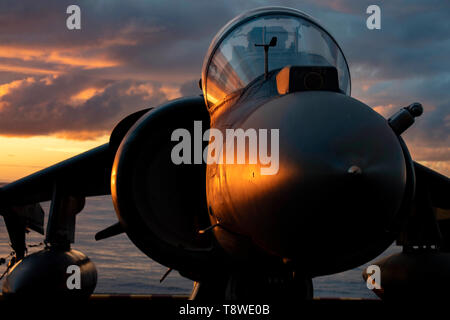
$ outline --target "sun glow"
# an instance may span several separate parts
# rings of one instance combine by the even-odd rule
[[[49,136],[36,136],[24,138],[22,137],[10,137],[0,136],[0,144],[1,148],[0,157],[0,182],[10,182],[40,170],[46,167],[98,146],[108,141],[109,136],[105,135],[96,139],[83,141],[70,140]]]

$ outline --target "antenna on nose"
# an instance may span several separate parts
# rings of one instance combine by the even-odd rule
[[[255,47],[263,47],[264,49],[264,71],[266,81],[268,77],[268,53],[269,47],[275,47],[277,43],[277,37],[272,37],[269,43],[270,44],[255,44]]]

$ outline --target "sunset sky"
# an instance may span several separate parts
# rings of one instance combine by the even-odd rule
[[[228,20],[248,9],[269,5],[282,5],[299,9],[313,16],[336,37],[348,59],[352,80],[352,96],[366,103],[387,118],[401,107],[416,101],[423,103],[425,112],[405,136],[414,159],[450,176],[450,0],[360,1],[341,0],[275,1],[247,0],[120,1],[2,0],[0,5],[0,181],[11,181],[106,142],[113,127],[123,116],[140,109],[157,105],[180,96],[201,94],[198,86],[203,58],[214,35]],[[381,30],[367,30],[366,25],[366,7],[377,3],[381,8]],[[81,30],[67,30],[66,25],[66,7],[77,3],[81,9]]]

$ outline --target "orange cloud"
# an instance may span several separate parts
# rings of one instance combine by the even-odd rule
[[[20,60],[27,62],[54,64],[72,67],[81,67],[85,69],[103,68],[112,67],[120,65],[119,61],[114,61],[105,54],[96,54],[92,56],[87,56],[88,52],[87,48],[83,49],[78,48],[74,49],[48,48],[32,48],[13,46],[0,46],[0,58]],[[0,70],[30,73],[48,73],[55,72],[31,66],[18,66],[14,63],[4,63],[0,65]]]
[[[181,92],[180,91],[180,87],[176,86],[172,86],[166,85],[167,86],[162,86],[160,89],[166,96],[168,100],[170,100],[178,98],[182,96]]]
[[[103,92],[104,92],[105,88],[100,88],[92,87],[83,90],[74,95],[70,97],[70,102],[75,105],[80,104],[88,100],[94,96]]]
[[[12,64],[4,64],[0,63],[0,71],[4,71],[11,72],[29,74],[52,74],[50,75],[56,74],[58,74],[62,71],[52,69],[48,69],[36,67],[27,67],[19,66]]]
[[[161,92],[165,95],[168,100],[179,98],[181,96],[180,87],[171,85],[165,85],[160,87],[155,85],[151,83],[144,83],[131,86],[125,91],[125,94],[130,96],[137,95],[144,95],[144,100],[151,99],[153,95],[157,92]]]
[[[52,51],[44,61],[48,63],[58,63],[66,65],[78,67],[82,67],[85,69],[104,68],[118,66],[119,62],[110,59],[104,56],[87,57],[83,57],[81,53],[75,54],[69,51]]]
[[[31,83],[35,82],[35,79],[31,77],[28,77],[28,78],[20,80],[12,81],[12,82],[1,85],[0,86],[0,98],[3,96],[7,94],[14,89],[19,87],[23,85],[25,83]]]
[[[12,82],[1,85],[0,86],[0,111],[9,105],[6,101],[1,101],[1,98],[15,89],[20,87],[25,84],[30,83],[34,83],[35,79],[33,77],[29,77],[21,80],[12,81]]]
[[[374,110],[385,117],[386,118],[393,114],[398,108],[398,106],[394,106],[393,104],[389,104],[387,105],[380,105],[373,107]]]
[[[91,131],[87,130],[73,131],[61,131],[52,135],[54,137],[58,139],[77,141],[83,142],[84,141],[91,141],[98,140],[105,141],[105,142],[109,140],[109,134],[110,134],[113,127],[109,130],[105,130]],[[66,145],[71,145],[66,142]]]

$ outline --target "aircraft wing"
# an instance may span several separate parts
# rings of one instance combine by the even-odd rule
[[[25,233],[28,228],[43,234],[44,212],[39,203],[51,200],[55,197],[56,191],[60,194],[72,197],[72,204],[75,214],[83,209],[85,197],[91,196],[106,195],[111,193],[110,184],[111,170],[115,154],[123,138],[131,126],[144,114],[151,109],[144,109],[126,117],[114,128],[109,142],[78,155],[37,172],[13,182],[5,185],[0,190],[0,213],[4,218],[12,246],[18,257],[23,257],[25,250]]]
[[[422,193],[422,196],[427,197],[430,204],[434,211],[440,236],[441,251],[450,252],[450,179],[447,177],[438,173],[427,167],[426,167],[416,162],[414,163],[417,183],[416,193]]]
[[[442,212],[450,209],[450,179],[447,177],[431,169],[416,162],[414,162],[414,165],[417,182],[424,185],[428,191],[429,197],[431,204],[434,208],[440,208]]]

